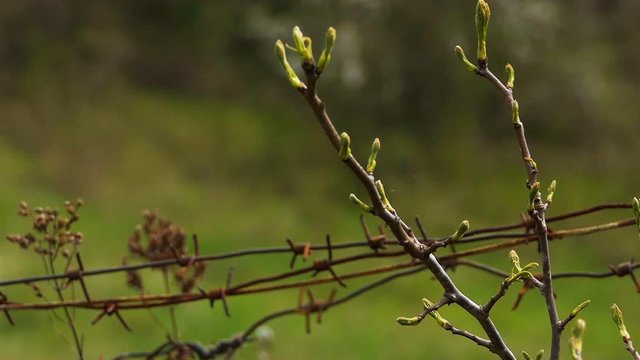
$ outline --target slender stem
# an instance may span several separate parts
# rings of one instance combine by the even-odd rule
[[[637,351],[634,346],[631,340],[632,339],[626,339],[624,340],[626,349],[631,355],[634,359],[635,360],[640,360],[640,352]]]
[[[73,337],[74,341],[74,346],[78,355],[79,360],[84,360],[84,355],[82,342],[77,331],[74,320],[69,311],[67,306],[63,306],[63,311],[65,315],[66,321],[69,327]],[[55,291],[60,302],[63,303],[65,302],[64,296],[58,279],[54,279],[53,282]],[[54,259],[51,254],[48,258],[48,262],[50,269],[51,274],[54,275],[56,274],[54,263]]]
[[[551,266],[551,259],[549,247],[549,241],[547,237],[547,229],[543,210],[535,214],[536,226],[539,237],[540,252],[542,257],[543,277],[543,285],[542,292],[546,303],[552,330],[551,345],[551,360],[555,360],[559,359],[560,354],[560,338],[563,328],[561,325],[556,305],[553,288]]]
[[[172,336],[173,340],[178,340],[179,336],[176,315],[175,310],[175,306],[169,306],[169,313],[171,322],[172,332]],[[168,271],[166,267],[162,268],[163,281],[166,293],[170,294],[171,292],[168,275]]]

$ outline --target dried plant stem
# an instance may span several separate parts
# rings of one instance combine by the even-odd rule
[[[179,339],[178,326],[176,317],[175,306],[169,306],[169,312],[171,323],[172,335],[172,339],[177,340]],[[171,292],[169,281],[167,268],[163,266],[162,271],[164,287],[167,294],[170,294]]]
[[[71,315],[67,306],[62,306],[63,311],[65,316],[66,322],[72,334],[74,342],[74,347],[77,353],[79,360],[84,360],[84,355],[82,342],[80,339],[75,323],[74,319]],[[53,283],[55,291],[60,302],[63,303],[65,302],[64,296],[58,279],[53,279]],[[47,260],[48,260],[49,270],[52,275],[56,275],[56,272],[54,262],[54,258],[52,254],[50,254]]]

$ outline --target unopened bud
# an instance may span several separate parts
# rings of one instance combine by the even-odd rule
[[[286,52],[285,47],[281,40],[277,40],[275,46],[275,51],[276,55],[282,66],[287,74],[288,79],[290,83],[294,88],[299,89],[306,89],[306,85],[300,80],[294,70],[288,62],[286,56]]]
[[[375,180],[375,186],[380,196],[384,206],[386,209],[392,212],[396,212],[395,211],[391,205],[389,200],[386,195],[384,187],[381,181],[377,180],[376,182]]]
[[[339,155],[342,160],[345,161],[349,159],[351,155],[350,142],[350,137],[346,132],[342,132],[340,135],[340,146]]]
[[[296,50],[301,59],[303,63],[312,64],[314,63],[313,56],[311,46],[311,40],[309,37],[305,37],[298,26],[294,26],[292,33],[295,45]]]
[[[455,233],[451,236],[451,240],[452,242],[456,242],[461,239],[464,235],[469,229],[469,221],[467,220],[463,220],[465,221],[462,221]]]
[[[549,205],[550,204],[552,203],[556,188],[556,180],[553,180],[550,185],[548,189],[548,191],[546,201]]]
[[[528,210],[531,211],[534,209],[534,203],[536,198],[540,196],[539,189],[540,184],[539,182],[535,182],[531,187],[529,190],[529,205]]]
[[[505,67],[505,71],[507,75],[507,80],[506,87],[513,90],[515,78],[515,71],[512,65],[508,63]]]
[[[359,199],[358,199],[356,195],[352,193],[349,196],[350,201],[356,205],[364,212],[372,213],[372,211],[373,211],[371,207],[363,202]]]
[[[514,100],[512,107],[512,121],[514,125],[520,125],[522,124],[520,120],[519,113],[519,106],[518,102]]]
[[[398,317],[396,320],[397,323],[404,326],[414,326],[419,324],[420,322],[420,318],[416,316],[416,317],[409,318],[405,317]]]
[[[590,305],[591,301],[590,300],[586,300],[573,309],[570,315],[573,317],[577,316],[577,314],[589,305]]]
[[[582,346],[583,348],[582,338],[586,325],[585,321],[581,319],[578,319],[575,325],[572,330],[572,336],[569,340],[569,345],[571,352],[573,360],[582,360]]]
[[[455,50],[455,51],[458,57],[464,64],[468,71],[472,72],[473,73],[478,73],[478,67],[469,61],[466,56],[462,47],[456,45]]]
[[[336,31],[333,27],[329,27],[326,34],[326,43],[325,48],[321,54],[318,63],[317,68],[317,72],[319,73],[323,72],[326,67],[329,63],[331,59],[333,48],[336,38]]]
[[[373,173],[377,164],[376,158],[379,151],[381,147],[381,144],[379,138],[375,138],[373,142],[370,155],[368,160],[367,167],[367,171],[370,175],[371,174]]]
[[[516,251],[515,250],[511,250],[509,254],[510,260],[512,264],[512,273],[517,273],[521,271],[520,260],[518,255]]]
[[[625,341],[629,340],[631,338],[629,333],[628,332],[624,323],[624,320],[622,312],[618,306],[614,303],[611,308],[611,312],[613,321],[614,321],[618,328],[621,336]]]
[[[475,20],[476,24],[478,42],[477,53],[478,61],[482,64],[486,64],[487,58],[487,44],[486,46],[487,33],[490,16],[491,15],[489,6],[485,0],[478,0],[476,8]]]

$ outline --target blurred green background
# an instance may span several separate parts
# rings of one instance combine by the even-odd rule
[[[200,237],[204,253],[252,247],[284,245],[284,238],[320,243],[328,231],[335,241],[362,240],[357,211],[347,200],[349,192],[365,193],[338,159],[299,95],[290,88],[272,52],[275,39],[290,41],[290,29],[296,24],[315,39],[316,54],[320,53],[326,28],[334,25],[339,33],[334,56],[318,88],[338,129],[351,133],[354,154],[365,160],[372,137],[380,137],[383,144],[377,167],[396,209],[407,218],[420,215],[430,235],[449,235],[463,218],[469,219],[473,228],[516,222],[526,203],[525,177],[504,101],[489,83],[467,73],[452,51],[458,43],[473,55],[475,46],[473,15],[475,1],[386,1],[376,0],[323,1],[67,0],[28,0],[0,2],[0,228],[3,234],[28,231],[28,223],[16,215],[18,201],[62,207],[63,200],[82,197],[86,202],[78,228],[86,237],[82,250],[86,268],[118,265],[127,252],[126,241],[145,208],[154,209]],[[516,93],[543,185],[556,178],[558,189],[551,215],[604,202],[628,201],[640,192],[640,60],[640,2],[628,0],[493,0],[489,43],[490,65],[499,76],[506,61],[517,69]],[[276,337],[271,354],[273,359],[426,359],[494,358],[467,340],[451,336],[430,322],[411,328],[398,327],[393,319],[419,311],[421,297],[438,298],[442,291],[423,273],[400,280],[328,312],[322,324],[306,336],[302,317],[289,317],[270,323]],[[587,322],[584,351],[589,358],[618,359],[628,356],[608,313],[614,300],[623,308],[631,334],[640,338],[638,297],[628,277],[603,280],[557,280],[558,307],[562,315],[587,298],[593,303],[582,315]],[[297,291],[230,299],[231,320],[204,302],[182,306],[177,311],[182,338],[209,343],[234,335],[268,312],[295,306]],[[153,310],[164,326],[160,326],[147,311],[124,312],[134,332],[128,334],[113,317],[89,326],[95,312],[77,311],[79,330],[84,333],[87,359],[110,358],[123,352],[149,350],[164,341],[169,324],[166,310]],[[0,321],[1,359],[73,359],[67,327],[47,312],[13,312],[16,327]],[[640,254],[638,238],[632,227],[604,234],[553,242],[553,267],[558,271],[599,271]],[[531,292],[516,312],[509,310],[518,290],[515,286],[495,310],[494,319],[514,352],[549,349],[548,322],[543,299]],[[204,287],[222,286],[228,265],[236,266],[235,282],[287,270],[288,255],[233,260],[210,264]],[[40,274],[39,259],[5,242],[0,245],[0,279]],[[462,290],[483,303],[498,287],[500,279],[462,268],[451,274]],[[93,298],[131,294],[121,274],[87,280]],[[561,228],[628,218],[630,211],[616,211],[554,226]],[[473,331],[479,326],[452,306],[441,313],[456,325]],[[476,258],[508,271],[507,250]],[[25,286],[2,288],[11,300],[35,301]],[[150,291],[161,292],[158,272],[143,272]],[[390,262],[373,260],[338,269],[339,273]],[[238,352],[238,359],[256,359],[256,346],[250,345]],[[533,260],[537,255],[532,245],[519,250],[522,259]],[[315,296],[325,297],[332,287],[320,287]],[[352,290],[368,280],[348,282]],[[563,358],[569,358],[565,333]]]

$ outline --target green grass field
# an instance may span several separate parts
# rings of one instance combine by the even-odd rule
[[[15,214],[20,199],[35,205],[61,206],[64,200],[82,196],[86,203],[77,229],[86,234],[82,250],[86,268],[118,265],[127,252],[126,241],[145,208],[154,209],[200,237],[203,254],[244,248],[283,245],[286,237],[302,242],[321,243],[328,232],[336,242],[364,239],[358,223],[359,211],[348,202],[347,194],[364,192],[342,166],[305,108],[286,109],[211,101],[140,89],[126,89],[105,99],[83,102],[44,121],[21,104],[3,104],[13,121],[23,121],[25,131],[0,140],[0,182],[4,188],[0,197],[0,229],[4,234],[27,231],[29,223]],[[453,231],[461,219],[469,219],[473,228],[516,222],[525,205],[524,174],[514,141],[487,145],[462,131],[454,143],[444,140],[430,144],[418,143],[420,138],[390,133],[375,134],[384,142],[377,169],[397,210],[408,218],[420,215],[430,235],[445,236]],[[442,290],[423,272],[389,284],[326,313],[322,325],[312,324],[312,335],[305,335],[303,316],[286,317],[268,324],[275,332],[272,359],[489,359],[493,356],[468,341],[446,333],[429,320],[417,327],[398,327],[394,318],[420,311],[422,297],[439,298]],[[604,202],[630,201],[639,175],[613,150],[601,150],[613,159],[605,164],[578,158],[580,148],[569,154],[536,147],[537,138],[529,138],[545,183],[557,178],[558,189],[551,215]],[[584,350],[589,358],[620,359],[627,355],[609,314],[610,303],[617,302],[625,313],[630,333],[640,337],[638,297],[629,278],[613,278],[605,280],[557,280],[558,309],[563,316],[586,298],[593,302],[581,315],[587,322]],[[177,310],[181,338],[208,343],[237,334],[262,315],[296,305],[296,290],[262,295],[235,297],[230,300],[231,319],[225,317],[220,306],[210,309],[205,301],[181,306]],[[96,312],[78,310],[76,316],[88,359],[111,358],[123,352],[149,350],[165,340],[170,321],[166,309],[123,313],[134,332],[128,334],[113,317],[90,326]],[[12,312],[16,327],[0,321],[2,359],[69,359],[75,357],[67,327],[46,311]],[[554,270],[600,271],[638,254],[638,236],[632,227],[597,235],[552,242]],[[514,286],[494,311],[494,319],[513,351],[534,353],[549,345],[548,322],[542,297],[531,291],[517,311],[509,310],[520,286]],[[236,267],[235,282],[287,270],[289,255],[272,255],[211,263],[202,287],[221,287],[229,265]],[[41,263],[35,256],[5,242],[0,244],[0,279],[41,274]],[[501,279],[461,267],[451,275],[465,293],[483,303],[497,290]],[[125,287],[124,274],[90,278],[87,285],[95,299],[134,293]],[[632,217],[630,211],[615,211],[556,226],[562,228]],[[440,312],[456,326],[475,331],[478,325],[452,306]],[[508,250],[475,258],[509,272]],[[37,301],[24,285],[1,289],[13,301]],[[353,152],[362,159],[368,154],[369,139],[353,133]],[[162,292],[159,272],[144,271],[148,292]],[[341,272],[387,263],[392,260],[371,260],[337,269]],[[535,244],[517,250],[525,263],[537,259]],[[238,359],[256,359],[256,346],[250,344],[238,352]],[[348,289],[338,289],[339,296],[368,280],[348,281]],[[319,298],[326,296],[333,286],[321,286],[314,291]],[[570,356],[564,345],[563,359]]]

